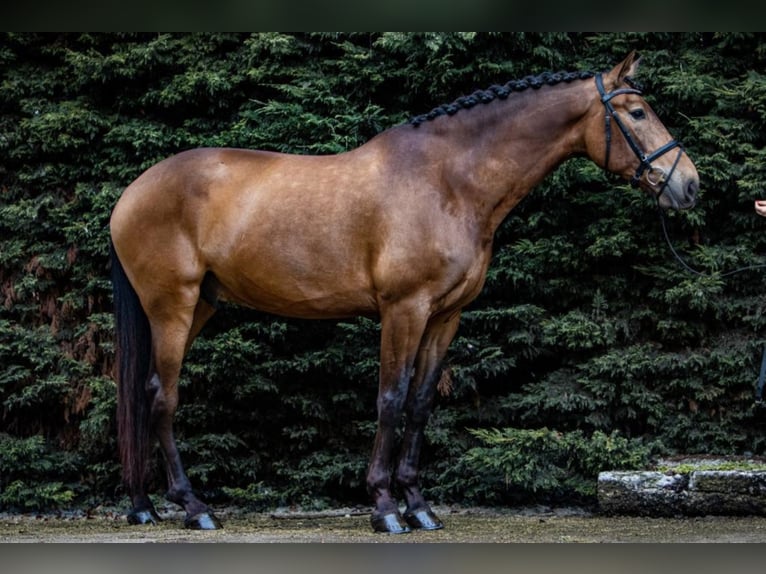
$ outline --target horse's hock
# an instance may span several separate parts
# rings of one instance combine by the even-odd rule
[[[598,499],[601,512],[612,515],[617,514],[664,517],[682,515],[696,516],[707,515],[766,515],[766,466],[765,461],[720,459],[685,459],[674,461],[661,461],[657,466],[658,470],[632,471],[609,471],[600,473],[598,479]]]

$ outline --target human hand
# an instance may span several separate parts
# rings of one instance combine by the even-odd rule
[[[766,200],[756,200],[755,203],[755,211],[760,215],[766,217]]]

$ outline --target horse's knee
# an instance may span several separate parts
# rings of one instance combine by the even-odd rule
[[[404,411],[405,401],[407,394],[407,385],[400,383],[396,388],[380,393],[378,399],[378,425],[384,429],[392,429],[396,427],[401,420]]]

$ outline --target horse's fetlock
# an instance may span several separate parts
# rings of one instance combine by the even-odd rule
[[[184,506],[188,500],[190,492],[186,490],[173,488],[167,491],[165,498],[169,501],[179,505]]]
[[[418,472],[414,468],[408,467],[405,469],[401,469],[401,468],[397,471],[396,480],[398,484],[405,487],[409,487],[417,484],[418,480]]]
[[[374,471],[370,471],[367,476],[367,492],[375,499],[389,492],[390,484],[390,476],[388,472]]]

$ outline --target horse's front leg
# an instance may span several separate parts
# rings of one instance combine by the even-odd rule
[[[372,514],[371,521],[374,530],[379,532],[402,533],[410,530],[400,513],[397,502],[391,492],[392,457],[396,428],[400,424],[412,374],[415,359],[427,318],[422,316],[421,305],[398,303],[381,313],[381,344],[379,389],[377,402],[378,424],[367,477],[367,489],[373,500],[375,507]]]
[[[406,407],[406,426],[396,475],[396,479],[404,493],[407,504],[404,519],[410,527],[415,529],[434,530],[443,528],[443,523],[433,512],[423,496],[418,481],[420,456],[427,423],[433,407],[433,402],[439,378],[441,364],[458,327],[460,312],[446,318],[437,317],[429,324],[418,353],[415,365],[415,374],[410,386]]]

